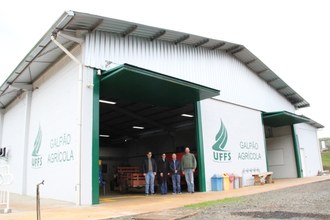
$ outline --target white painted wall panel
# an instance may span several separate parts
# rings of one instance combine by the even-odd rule
[[[259,171],[264,173],[267,169],[266,162],[263,127],[261,119],[261,112],[214,100],[209,99],[200,102],[201,106],[204,154],[206,171],[205,174],[207,191],[211,190],[211,178],[214,174],[233,173],[242,177],[243,171],[248,170],[250,173]],[[225,129],[228,136],[226,144],[223,144],[221,150],[214,150],[213,147],[218,140],[220,140],[224,133],[220,134],[219,131]]]
[[[81,167],[82,172],[81,181],[82,181],[81,190],[82,194],[81,201],[82,204],[91,204],[92,202],[92,144],[93,122],[93,85],[93,76],[94,72],[93,69],[85,68],[83,72],[83,101],[82,106],[83,104],[82,115],[82,133],[81,156],[82,160]],[[77,73],[72,73],[75,75]]]
[[[11,104],[6,110],[3,120],[3,131],[2,138],[1,147],[6,147],[8,151],[8,163],[10,167],[10,170],[14,178],[12,183],[9,188],[10,192],[18,193],[22,193],[22,189],[23,175],[24,168],[22,165],[22,161],[24,161],[24,135],[25,133],[24,128],[25,114],[24,116],[26,103],[25,100],[25,95],[22,95]]]
[[[217,98],[223,100],[245,106],[269,112],[281,110],[294,111],[293,106],[282,96],[239,61],[233,57],[223,52],[216,50],[210,50],[203,48],[196,48],[182,44],[177,45],[161,41],[152,41],[130,36],[124,38],[120,36],[102,32],[93,32],[87,36],[86,40],[85,63],[90,66],[102,69],[108,69],[111,67],[106,65],[107,61],[111,61],[117,64],[127,63],[189,81],[213,88],[221,90],[221,95]]]
[[[298,124],[294,125],[296,134],[298,138],[298,142],[299,142],[301,160],[303,167],[303,176],[305,177],[312,176],[316,176],[318,172],[323,170],[322,160],[321,157],[320,148],[317,136],[317,133],[315,128],[307,124],[301,123],[302,124]]]
[[[50,198],[68,201],[75,202],[75,185],[77,182],[77,167],[76,169],[78,134],[77,102],[78,86],[78,65],[67,58],[61,60],[36,82],[34,84],[35,89],[32,95],[31,118],[29,143],[27,167],[28,166],[27,195],[35,195],[35,185],[45,179],[45,184],[42,188],[42,196]]]

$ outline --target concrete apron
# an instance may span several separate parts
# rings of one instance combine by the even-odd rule
[[[329,175],[325,176],[321,176],[292,179],[276,179],[274,184],[269,184],[245,187],[237,189],[233,189],[228,191],[196,193],[193,194],[183,193],[179,195],[173,195],[171,194],[165,195],[143,196],[145,195],[131,196],[111,197],[102,199],[100,205],[86,206],[77,206],[71,203],[48,199],[41,199],[41,220],[74,220],[78,219],[83,220],[105,219],[123,216],[134,215],[144,216],[140,214],[150,213],[154,212],[155,213],[166,210],[170,213],[170,209],[181,207],[185,205],[220,199],[250,195],[269,191],[321,181],[330,179]],[[36,220],[36,202],[35,197],[23,196],[15,194],[11,194],[10,201],[10,207],[13,213],[4,214],[0,214],[0,220],[31,220]],[[192,215],[192,212],[187,212],[186,215]],[[165,218],[169,219],[173,218]]]

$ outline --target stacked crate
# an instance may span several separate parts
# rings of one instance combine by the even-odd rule
[[[124,192],[125,192],[130,188],[140,188],[145,186],[145,180],[144,176],[140,171],[139,167],[118,167],[117,170],[119,182],[119,191],[123,193]]]

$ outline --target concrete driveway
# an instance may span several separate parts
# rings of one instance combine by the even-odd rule
[[[165,195],[143,196],[145,195],[123,196],[105,197],[101,199],[101,204],[90,206],[76,206],[75,204],[56,200],[46,199],[41,199],[41,220],[78,220],[87,220],[106,219],[129,215],[134,215],[152,212],[156,212],[181,207],[185,205],[226,198],[243,196],[275,190],[324,180],[330,179],[330,176],[317,176],[315,177],[311,177],[295,179],[277,179],[273,184],[269,184],[245,187],[237,189],[233,189],[228,191],[195,193],[193,194],[184,193],[180,195],[173,195],[171,194]],[[3,220],[33,220],[37,219],[36,214],[36,202],[35,197],[23,196],[11,193],[10,206],[12,213],[4,214],[0,214],[0,219]]]

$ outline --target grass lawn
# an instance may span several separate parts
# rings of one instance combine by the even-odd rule
[[[229,198],[225,198],[220,200],[209,201],[196,204],[193,204],[184,206],[184,207],[189,208],[205,208],[210,207],[221,204],[227,204],[236,203],[240,203],[244,201],[244,198],[240,197],[233,197]]]
[[[325,151],[321,153],[322,157],[323,169],[326,170],[330,170],[330,151]]]

